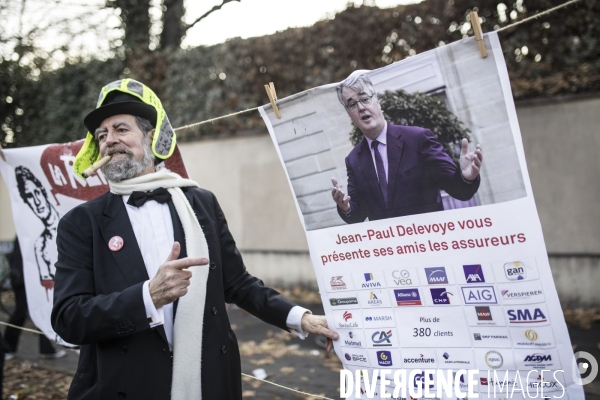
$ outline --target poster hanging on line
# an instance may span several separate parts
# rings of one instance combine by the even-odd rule
[[[100,169],[86,180],[76,175],[73,169],[73,162],[84,141],[3,150],[7,162],[0,160],[0,171],[9,191],[14,222],[23,258],[23,270],[29,314],[35,325],[50,339],[62,345],[70,346],[53,331],[50,321],[53,299],[55,264],[57,259],[56,232],[60,218],[75,206],[99,196],[109,190],[108,184]],[[165,161],[165,166],[184,177],[188,176],[177,147],[172,157]]]
[[[551,272],[530,182],[507,72],[497,33],[484,35],[489,57],[482,58],[472,37],[372,71],[355,72],[345,82],[321,86],[277,101],[282,117],[278,120],[269,104],[260,109],[287,175],[306,236],[328,322],[341,335],[334,348],[346,370],[480,370],[476,390],[482,398],[505,398],[514,385],[502,385],[504,378],[533,395],[544,386],[544,394],[573,400],[584,398],[583,389],[573,381],[579,377],[573,366],[573,351]],[[423,386],[422,372],[405,385]],[[523,398],[521,389],[511,398]]]

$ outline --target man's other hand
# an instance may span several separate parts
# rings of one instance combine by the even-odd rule
[[[315,334],[319,335],[323,335],[327,337],[326,347],[326,351],[330,352],[333,347],[332,340],[338,340],[340,335],[336,332],[329,329],[328,326],[327,321],[325,316],[319,316],[313,315],[309,313],[305,313],[301,320],[301,326],[304,331]]]
[[[171,252],[166,261],[159,268],[155,276],[149,283],[149,291],[153,302],[156,308],[162,307],[163,305],[171,303],[180,297],[184,296],[187,292],[190,284],[190,279],[192,276],[192,272],[186,269],[192,266],[207,265],[210,261],[205,258],[191,258],[189,257],[178,259],[181,250],[179,242],[174,242]]]
[[[352,197],[346,195],[343,191],[339,189],[337,180],[334,176],[331,179],[333,185],[332,194],[333,199],[341,210],[347,213],[350,209],[349,203]]]
[[[479,174],[480,169],[482,164],[482,152],[481,147],[478,143],[474,152],[468,152],[468,140],[463,138],[461,143],[460,166],[463,178],[467,180],[475,180]]]

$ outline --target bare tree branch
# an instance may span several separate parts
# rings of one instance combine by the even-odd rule
[[[233,1],[241,2],[241,0],[223,0],[221,4],[214,7],[199,17],[194,21],[191,23],[186,25],[186,31],[193,27],[196,24],[200,21],[205,18],[212,13],[216,11],[221,9],[224,5]]]

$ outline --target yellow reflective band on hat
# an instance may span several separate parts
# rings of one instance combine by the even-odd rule
[[[156,129],[153,138],[152,147],[152,151],[155,156],[160,159],[167,159],[173,154],[176,144],[176,136],[160,100],[150,88],[140,82],[128,78],[112,82],[102,88],[97,103],[96,108],[101,107],[108,94],[114,91],[119,91],[136,97],[146,104],[153,107],[156,111],[157,117],[155,124]],[[86,138],[85,142],[75,159],[74,166],[74,170],[78,176],[100,158],[100,153],[99,144],[92,132],[88,132]]]

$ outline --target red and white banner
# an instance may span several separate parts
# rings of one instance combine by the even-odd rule
[[[74,207],[84,202],[97,197],[109,190],[107,180],[100,171],[85,180],[75,174],[72,164],[84,141],[3,150],[7,162],[0,161],[0,172],[9,190],[14,222],[23,257],[23,270],[30,316],[34,323],[49,338],[63,345],[69,345],[56,335],[51,326],[50,317],[52,309],[55,266],[57,259],[56,236],[58,223],[61,217]],[[186,178],[188,177],[178,148],[166,162],[166,167]]]

